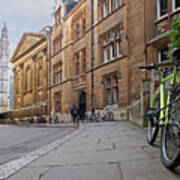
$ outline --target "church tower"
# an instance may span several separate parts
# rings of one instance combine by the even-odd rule
[[[9,85],[10,81],[9,74],[9,47],[8,34],[8,30],[5,22],[4,25],[1,31],[0,48],[0,112],[4,112],[9,110],[9,99],[10,101],[9,92]]]

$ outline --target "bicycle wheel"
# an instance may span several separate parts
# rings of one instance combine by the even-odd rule
[[[113,112],[109,112],[109,119],[110,121],[114,121],[114,113]]]
[[[163,127],[162,135],[161,140],[161,159],[165,167],[172,170],[173,169],[179,165],[180,165],[180,100],[178,100],[171,105],[169,109],[169,121],[167,125]],[[180,97],[180,84],[178,84],[172,94],[171,98],[171,102],[173,102],[179,95]]]
[[[147,142],[151,145],[153,145],[158,135],[159,130],[159,126],[157,122],[159,119],[159,114],[155,116],[148,116],[148,120],[147,131]],[[160,108],[160,98],[158,95],[155,102],[155,107],[154,105],[153,110],[156,110]]]

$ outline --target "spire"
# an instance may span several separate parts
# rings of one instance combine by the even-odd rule
[[[4,39],[8,39],[8,31],[6,22],[4,22],[3,27],[1,32],[1,36],[2,40]]]

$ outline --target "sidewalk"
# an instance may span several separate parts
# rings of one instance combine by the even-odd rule
[[[144,130],[141,129],[127,122],[115,122],[91,124],[83,124],[73,138],[49,153],[28,165],[7,180],[180,180],[180,167],[175,174],[165,169],[161,163],[159,152],[159,148],[151,147],[146,143]]]

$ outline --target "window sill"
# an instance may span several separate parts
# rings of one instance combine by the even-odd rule
[[[153,23],[157,24],[168,18],[168,14],[166,14],[160,17],[158,17],[158,19]]]
[[[52,84],[55,86],[60,84],[64,81],[61,81],[59,82]]]
[[[87,35],[85,34],[84,34],[78,38],[76,38],[73,42],[74,45],[76,43],[85,37]]]
[[[105,60],[104,60],[103,64],[106,64],[114,61],[124,57],[123,55],[118,55],[118,56],[111,59]]]
[[[105,104],[108,106],[118,105],[118,102],[114,102],[110,103]]]
[[[62,49],[52,55],[52,57],[54,57],[59,54],[62,50]]]
[[[170,16],[172,16],[178,13],[179,11],[180,13],[180,7],[176,9],[175,9],[171,12]]]

